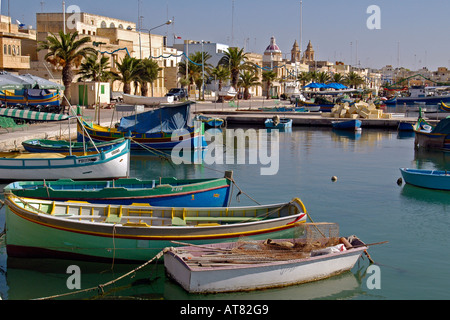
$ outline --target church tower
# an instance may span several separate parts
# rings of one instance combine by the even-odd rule
[[[314,52],[313,48],[312,47],[311,41],[309,41],[309,42],[303,56],[303,61],[306,62],[306,63],[315,61]]]
[[[299,47],[299,46],[296,40],[295,41],[293,47],[291,50],[291,62],[293,63],[300,62],[301,58],[301,53]]]

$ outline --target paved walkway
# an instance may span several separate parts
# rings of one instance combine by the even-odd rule
[[[236,108],[229,106],[228,102],[218,103],[211,101],[197,101],[191,108],[191,113],[202,113],[225,118],[228,124],[247,124],[256,125],[262,127],[265,119],[273,116],[273,113],[257,111],[255,110],[260,107],[272,107],[278,105],[289,105],[289,101],[269,100],[259,97],[247,101],[241,100],[237,102],[240,111],[236,111]],[[27,128],[11,130],[0,128],[0,151],[9,151],[17,148],[21,148],[21,142],[30,139],[68,139],[69,135],[69,128],[67,120],[60,122],[46,122],[30,124]],[[290,113],[289,116],[293,118],[293,125],[318,126],[329,126],[333,118],[324,118],[320,114],[308,113]],[[100,109],[100,125],[109,126],[119,121],[122,116],[129,115],[126,113],[119,112],[114,112],[114,109]],[[414,121],[418,118],[413,118],[397,117],[390,121],[380,119],[368,120],[364,120],[365,125],[375,127],[396,128],[399,121]],[[90,120],[94,120],[95,109],[90,108],[82,108],[82,113],[84,117]],[[76,136],[76,124],[75,120],[71,120],[70,135],[75,138]]]

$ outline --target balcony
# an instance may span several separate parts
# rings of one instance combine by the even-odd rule
[[[28,56],[6,56],[2,55],[1,57],[0,55],[0,69],[30,69],[30,57]]]

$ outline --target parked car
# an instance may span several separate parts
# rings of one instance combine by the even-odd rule
[[[187,90],[183,88],[171,88],[167,94],[165,95],[168,96],[173,96],[175,101],[184,99],[188,97]]]

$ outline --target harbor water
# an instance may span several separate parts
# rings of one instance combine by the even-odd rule
[[[232,170],[237,185],[243,192],[236,198],[238,188],[234,189],[231,205],[253,205],[256,201],[262,204],[285,202],[295,197],[301,198],[314,222],[338,222],[341,236],[356,235],[366,243],[388,242],[371,246],[368,251],[374,262],[373,266],[364,255],[351,271],[328,279],[301,285],[251,292],[200,295],[188,293],[165,276],[163,264],[153,263],[104,289],[102,299],[197,300],[287,300],[310,299],[343,300],[450,299],[450,247],[447,241],[450,224],[450,192],[423,189],[399,183],[400,167],[450,169],[449,152],[414,151],[414,135],[401,135],[396,131],[363,129],[359,134],[335,131],[331,129],[293,128],[292,132],[280,132],[278,169],[275,175],[261,175],[261,169],[268,164],[231,161],[221,163],[176,165],[159,157],[144,155],[133,155],[131,163],[132,176],[144,179],[156,179],[160,176],[174,176],[180,179],[189,178],[221,177],[226,170]],[[8,259],[3,236],[0,245],[0,297],[4,300],[35,299],[79,291],[68,287],[68,266],[75,265],[81,269],[81,289],[95,287],[117,278],[139,266],[132,265],[41,259]],[[57,299],[84,299],[99,298],[98,290],[61,297]],[[0,232],[5,224],[4,207],[0,212]]]

